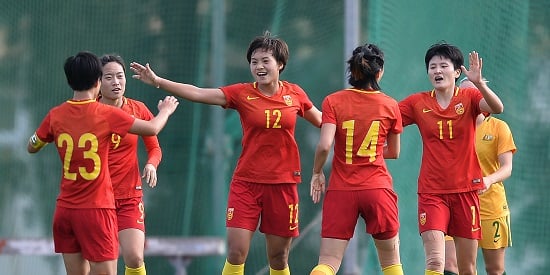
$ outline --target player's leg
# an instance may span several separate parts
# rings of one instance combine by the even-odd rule
[[[113,260],[111,260],[100,262],[94,262],[90,261],[90,271],[89,275],[116,275],[117,273],[117,259]]]
[[[449,236],[445,236],[445,262],[444,275],[458,275],[458,269],[456,257],[456,250],[453,238]]]
[[[90,265],[87,260],[83,258],[81,253],[62,253],[65,267],[67,274],[68,275],[88,275],[90,271]]]
[[[374,242],[377,249],[378,256],[381,267],[384,275],[404,275],[400,260],[399,247],[399,239],[398,234],[388,239],[376,239],[381,237],[377,235],[376,238],[373,235]]]
[[[130,228],[119,231],[119,240],[121,247],[121,254],[122,254],[125,266],[125,275],[145,275],[146,271],[144,263],[144,251],[145,233],[138,229],[133,228]]]
[[[310,274],[313,275],[333,275],[337,273],[339,269],[347,246],[350,240],[343,239],[327,238],[322,238],[320,248],[320,252],[318,264],[312,271]]]
[[[268,234],[265,235],[266,240],[266,244],[267,256],[270,268],[270,275],[278,274],[276,275],[290,274],[288,263],[290,248],[292,237],[284,237]]]
[[[229,227],[227,229],[227,254],[226,261],[222,273],[224,275],[233,275],[244,274],[244,264],[246,260],[249,250],[250,245],[254,232],[246,229]]]
[[[450,220],[450,210],[446,194],[428,194],[420,193],[418,196],[418,222],[419,230],[423,243],[425,255],[425,274],[443,274],[445,262],[445,233]]]
[[[299,200],[297,184],[273,184],[269,185],[263,184],[261,222],[259,228],[260,232],[264,233],[266,238],[267,255],[270,268],[270,274],[285,275],[290,273],[290,269],[288,265],[288,260],[292,238],[298,236],[299,232],[299,223],[298,219],[299,213]]]
[[[482,249],[486,272],[490,275],[497,274],[503,274],[505,271],[505,251],[506,247],[511,247],[512,242],[509,219],[509,215],[494,219],[485,219],[481,221],[482,234],[482,238],[479,242],[479,245]]]
[[[121,251],[125,266],[125,275],[146,275],[146,270],[144,260],[145,228],[144,220],[145,216],[144,206],[141,198],[131,198],[127,199],[116,199],[118,231]]]
[[[359,199],[360,213],[364,220],[366,225],[366,231],[373,237],[382,271],[384,275],[403,275],[402,265],[400,260],[399,224],[397,201],[397,195],[392,189],[374,189],[370,190],[363,190],[359,192],[360,200]]]
[[[235,180],[233,180],[230,186],[226,216],[227,237],[227,254],[222,273],[224,275],[240,275],[244,274],[244,265],[249,252],[250,243],[259,221],[261,212],[261,207],[258,203],[263,192],[263,188],[261,184],[257,184]]]
[[[485,267],[487,275],[502,275],[505,271],[505,248],[500,248],[498,249],[482,249],[483,256],[485,264]]]
[[[447,195],[449,201],[451,205],[451,214],[453,218],[449,224],[448,229],[448,235],[453,236],[455,243],[458,269],[460,275],[473,275],[477,274],[476,268],[476,264],[478,245],[478,240],[481,239],[481,226],[479,212],[479,198],[476,190],[471,192],[457,193]]]
[[[470,239],[458,237],[454,237],[455,245],[456,246],[457,262],[459,270],[459,274],[464,275],[477,275],[476,266],[476,262],[478,245],[478,241],[475,239]]]
[[[426,274],[443,274],[444,268],[445,249],[445,245],[444,232],[437,230],[428,230],[421,233],[421,237],[423,242],[425,254],[426,268]]]

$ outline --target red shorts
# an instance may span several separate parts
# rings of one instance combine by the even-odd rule
[[[230,227],[248,229],[246,230],[255,231],[260,221],[259,229],[261,233],[285,237],[295,237],[299,235],[298,220],[299,211],[298,206],[299,199],[298,195],[297,184],[263,184],[246,182],[237,180],[233,180],[230,186],[226,216],[226,226]]]
[[[324,238],[331,238],[347,240],[353,237],[354,232],[359,216],[363,217],[366,227],[366,232],[372,235],[374,239],[384,240],[392,238],[398,234],[399,226],[397,199],[396,193],[389,189],[381,188],[379,189],[355,190],[351,191],[333,190],[329,190],[326,194],[323,203],[322,226],[321,236]]]
[[[472,239],[481,239],[479,208],[479,199],[477,191],[446,194],[418,194],[418,221],[420,233],[429,230],[436,230],[441,231],[450,236]]]
[[[144,222],[145,214],[143,202],[141,197],[135,197],[137,198],[117,199],[115,200],[115,204],[117,216],[118,226],[118,231],[131,228],[138,229],[145,232],[145,226]]]
[[[56,207],[53,220],[53,235],[55,250],[56,253],[81,253],[84,259],[94,262],[99,262],[115,260],[119,257],[119,249],[115,210],[102,208],[92,209],[72,209],[60,207]]]

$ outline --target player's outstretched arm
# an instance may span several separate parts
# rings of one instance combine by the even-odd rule
[[[130,69],[134,72],[133,78],[140,80],[145,83],[164,90],[174,95],[190,101],[207,104],[225,106],[226,102],[225,94],[219,88],[200,88],[193,85],[171,81],[157,76],[148,63],[144,66],[136,62],[132,62],[130,65]]]

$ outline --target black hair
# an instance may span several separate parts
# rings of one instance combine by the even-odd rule
[[[119,64],[123,69],[124,72],[126,72],[125,69],[124,61],[121,56],[113,54],[106,54],[100,57],[100,59],[103,67],[104,66],[111,62],[115,62]]]
[[[94,53],[83,51],[67,58],[64,65],[64,69],[67,81],[70,87],[75,91],[84,91],[92,88],[102,76],[102,66],[100,60]]]
[[[348,65],[348,73],[349,71],[348,83],[354,87],[363,89],[376,90],[381,90],[377,80],[377,74],[383,70],[384,62],[384,55],[381,49],[373,44],[368,43],[354,49],[351,58],[347,61]]]
[[[257,49],[261,49],[267,51],[272,51],[273,56],[278,63],[283,65],[279,72],[282,72],[286,66],[289,58],[289,49],[287,43],[281,39],[273,36],[271,34],[269,31],[265,31],[264,34],[253,39],[248,48],[247,53],[247,60],[250,65],[252,55]]]
[[[449,59],[453,63],[454,69],[461,69],[461,66],[464,65],[464,58],[462,53],[460,49],[453,45],[449,44],[445,42],[441,42],[433,45],[427,50],[425,57],[425,62],[426,70],[428,70],[430,60],[435,56],[440,56]]]

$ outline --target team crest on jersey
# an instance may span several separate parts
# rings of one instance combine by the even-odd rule
[[[460,115],[462,115],[464,112],[464,107],[462,103],[459,103],[454,106],[455,110],[456,113]]]
[[[292,97],[289,95],[283,95],[283,98],[285,102],[288,106],[292,106],[293,100],[292,102]]]
[[[229,220],[227,221],[232,220],[234,213],[234,208],[228,208],[227,210],[226,219]]]
[[[424,212],[425,213],[420,213],[419,217],[419,221],[421,225],[425,225],[427,217],[426,219],[426,213]]]
[[[491,141],[495,138],[491,135],[487,134],[483,136],[482,140],[487,141]]]

